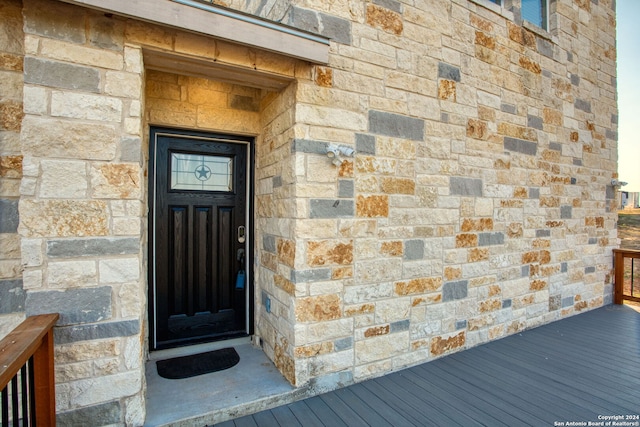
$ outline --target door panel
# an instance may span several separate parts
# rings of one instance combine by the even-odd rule
[[[235,254],[247,244],[238,240],[236,230],[247,225],[247,158],[248,138],[198,134],[190,135],[159,129],[152,129],[151,135],[150,188],[153,207],[150,218],[154,229],[149,243],[154,262],[151,272],[150,300],[153,304],[150,314],[153,338],[152,348],[163,348],[247,333],[246,314],[247,286],[236,290],[236,277],[240,269],[244,269],[244,259],[238,260]]]

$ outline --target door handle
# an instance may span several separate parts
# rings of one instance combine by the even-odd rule
[[[239,243],[244,243],[246,239],[246,233],[245,226],[239,226],[237,232],[237,238]]]

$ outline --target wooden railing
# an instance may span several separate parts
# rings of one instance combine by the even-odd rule
[[[0,343],[0,360],[1,418],[2,426],[55,426],[56,422],[55,413],[55,393],[53,328],[60,315],[56,313],[29,317],[3,339]]]
[[[640,302],[640,250],[620,249],[614,249],[614,304],[623,304],[624,300]]]

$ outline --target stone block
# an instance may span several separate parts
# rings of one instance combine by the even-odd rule
[[[140,74],[124,72],[111,71],[106,73],[105,78],[105,93],[112,96],[138,100],[142,98],[142,82]]]
[[[119,141],[118,133],[113,125],[42,118],[33,116],[25,116],[22,125],[22,146],[24,154],[39,157],[51,158],[55,157],[69,159],[104,160],[114,160]]]
[[[403,259],[406,260],[419,260],[424,258],[425,251],[424,240],[408,240],[404,242],[404,246]]]
[[[451,80],[457,82],[461,82],[461,74],[459,68],[442,62],[438,63],[438,78],[442,79]]]
[[[370,363],[375,361],[387,359],[391,357],[396,356],[408,351],[409,347],[409,332],[400,332],[398,333],[373,337],[369,339],[355,342],[355,363],[358,365],[365,363]]]
[[[140,181],[140,168],[138,164],[106,163],[93,163],[91,166],[91,182],[94,198],[133,199],[140,199],[142,191]]]
[[[324,13],[319,14],[321,29],[320,34],[333,40],[333,41],[347,45],[351,45],[351,22],[348,20]]]
[[[108,338],[125,337],[139,334],[140,330],[140,322],[137,320],[128,320],[113,322],[104,322],[92,324],[57,327],[53,330],[56,344],[66,344],[81,341],[86,341],[99,340]]]
[[[367,4],[366,19],[367,24],[392,34],[398,35],[402,34],[403,28],[403,22],[401,14],[396,11],[381,7],[375,4]]]
[[[338,318],[342,317],[342,305],[341,298],[335,294],[329,295],[322,295],[311,297],[297,299],[295,305],[296,320],[300,322],[314,322],[338,319]]]
[[[31,84],[66,89],[78,90],[97,93],[100,91],[100,74],[98,70],[90,67],[75,65],[54,61],[31,57],[25,57],[24,62],[24,80],[26,84]]]
[[[355,185],[353,180],[349,179],[339,179],[338,182],[338,197],[345,198],[353,198],[355,191]]]
[[[135,282],[139,280],[140,276],[140,264],[138,258],[118,258],[116,259],[105,259],[99,261],[99,265],[100,283],[120,283]]]
[[[97,285],[97,270],[95,261],[81,261],[75,260],[73,261],[49,262],[48,266],[47,283],[49,288],[72,288],[93,286]]]
[[[504,148],[507,150],[533,156],[537,155],[537,143],[516,138],[508,137],[504,137]]]
[[[306,249],[307,259],[307,264],[312,267],[315,267],[327,265],[348,265],[353,263],[354,255],[354,248],[353,241],[334,241],[325,240],[321,241],[308,241]]]
[[[304,9],[299,7],[291,7],[289,14],[289,20],[288,24],[296,28],[303,30],[309,31],[313,33],[320,33],[320,22],[318,14],[314,11],[308,9]]]
[[[138,370],[134,370],[101,377],[80,380],[69,383],[69,400],[72,406],[90,406],[119,399],[123,396],[129,396],[137,394],[141,391],[143,374]]]
[[[431,340],[430,347],[431,354],[435,356],[439,356],[446,353],[451,351],[457,349],[464,347],[466,340],[466,334],[464,330],[455,335],[451,336],[445,338],[440,336],[435,337]]]
[[[409,117],[402,115],[385,112],[369,110],[369,130],[373,133],[394,137],[420,141],[424,141],[424,131],[425,127],[424,120]]]
[[[540,117],[531,115],[527,115],[527,126],[533,128],[540,130],[543,130],[543,119]]]
[[[371,135],[356,133],[355,140],[356,150],[358,153],[376,155],[376,138]]]
[[[356,213],[358,217],[365,217],[369,218],[378,217],[387,217],[389,213],[389,199],[387,195],[380,195],[364,196],[358,195],[356,202]]]
[[[112,302],[111,293],[113,289],[109,286],[81,289],[74,289],[62,291],[32,291],[28,292],[25,304],[26,312],[27,316],[49,313],[59,313],[60,315],[57,325],[62,326],[80,323],[91,323],[109,319],[111,318]]]
[[[86,163],[82,161],[44,160],[40,162],[42,172],[39,189],[39,196],[43,198],[86,198],[89,184],[86,168]]]
[[[452,282],[448,282],[443,285],[442,292],[442,301],[444,302],[456,300],[463,299],[467,297],[468,289],[468,283],[467,279],[462,281]]]
[[[478,233],[478,246],[500,245],[504,244],[504,233],[500,232],[493,233]]]
[[[324,199],[310,199],[310,218],[331,218],[350,217],[354,216],[355,211],[354,206],[354,202],[351,200],[338,199],[334,200]]]
[[[480,179],[457,177],[451,177],[449,187],[450,193],[453,195],[457,195],[477,197],[482,197],[483,191],[483,181]]]
[[[300,270],[291,270],[291,281],[294,283],[300,283],[331,280],[332,269],[328,268],[322,268],[318,269]]]
[[[591,113],[591,102],[579,98],[575,98],[574,104],[575,108],[583,111],[587,113]]]
[[[122,424],[122,409],[118,400],[64,412],[58,412],[56,416],[57,425],[66,426],[113,425]]]
[[[51,200],[38,201],[23,199],[19,205],[22,213],[20,226],[22,235],[26,237],[70,237],[93,236],[103,236],[108,234],[108,212],[106,203],[101,201]]]
[[[54,91],[51,95],[51,116],[89,120],[94,120],[116,122],[120,122],[122,118],[122,101],[116,98],[103,96],[80,93]]]
[[[0,314],[16,313],[25,312],[25,306],[26,294],[23,288],[23,283],[22,279],[12,279],[10,280],[0,280]]]
[[[0,199],[0,218],[3,218],[0,222],[0,233],[15,233],[17,232],[20,219],[19,214],[18,206],[19,204],[18,200],[12,199]]]

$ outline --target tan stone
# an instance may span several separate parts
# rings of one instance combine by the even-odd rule
[[[488,260],[489,258],[490,253],[488,248],[471,248],[468,253],[467,260],[469,263]]]
[[[396,295],[402,295],[421,294],[429,292],[434,292],[438,290],[442,287],[442,277],[425,277],[423,278],[412,279],[407,281],[397,282],[394,285]]]
[[[278,239],[277,244],[277,248],[278,260],[286,265],[290,267],[294,267],[295,261],[295,242],[290,240],[282,239]]]
[[[355,343],[356,364],[370,363],[375,361],[387,359],[405,353],[409,348],[409,332],[397,333],[372,337]]]
[[[449,267],[445,267],[444,274],[444,279],[448,281],[460,278],[462,277],[462,269],[460,268]]]
[[[456,86],[456,82],[451,80],[441,79],[438,85],[438,98],[442,100],[450,100],[455,103],[457,99]]]
[[[350,317],[359,315],[368,314],[374,313],[375,309],[375,305],[367,303],[368,304],[361,304],[361,305],[345,307],[345,316]]]
[[[0,52],[0,69],[10,71],[16,71],[23,72],[23,56],[5,52]]]
[[[353,241],[344,242],[340,241],[334,241],[324,240],[322,241],[311,241],[307,242],[307,264],[312,267],[337,264],[342,265],[351,264],[353,261]]]
[[[273,279],[275,286],[283,290],[288,294],[292,296],[296,295],[295,294],[295,284],[289,280],[282,276],[278,274],[277,274],[275,275],[274,275]]]
[[[325,343],[320,343],[303,346],[294,348],[294,357],[299,358],[307,358],[333,352],[334,346],[332,342],[323,342]]]
[[[411,195],[415,193],[415,180],[406,178],[384,177],[381,181],[381,189],[384,193],[395,194],[409,194]]]
[[[364,337],[367,338],[371,338],[369,337],[384,335],[389,334],[390,330],[390,326],[389,325],[385,325],[383,326],[379,326],[368,328],[364,333]]]
[[[329,295],[322,295],[311,297],[300,298],[296,300],[296,309],[295,307],[296,320],[302,322],[313,322],[337,319],[342,317],[342,302],[340,296],[336,294],[331,294]]]
[[[344,267],[332,268],[331,276],[332,280],[337,280],[342,279],[349,278],[353,277],[353,267],[349,266],[351,267]]]
[[[17,102],[13,101],[5,101],[0,104],[0,130],[4,130],[8,131],[19,132],[21,127],[21,122],[24,115],[22,103]]]
[[[487,139],[488,135],[487,123],[483,121],[474,119],[469,119],[467,123],[466,132],[466,136],[477,139]]]
[[[460,234],[456,235],[456,248],[473,247],[477,246],[478,244],[478,235],[476,234]]]
[[[5,178],[22,178],[22,165],[23,155],[8,155],[6,156],[0,156],[0,177]]]
[[[138,164],[124,164],[108,163],[106,164],[93,164],[91,170],[91,181],[94,198],[136,199],[141,198],[140,172]]]
[[[463,220],[461,228],[461,232],[480,231],[485,231],[493,229],[493,219],[489,218],[471,219],[467,218]]]
[[[26,237],[62,237],[103,236],[108,234],[108,215],[107,204],[103,201],[59,200],[51,200],[37,201],[23,198],[20,202],[20,224],[19,229],[21,234]]]
[[[489,49],[494,50],[496,46],[496,42],[495,37],[489,35],[481,31],[476,31],[475,34],[475,44],[485,47]]]
[[[430,347],[430,351],[432,355],[437,356],[444,354],[448,352],[464,346],[466,339],[466,333],[463,331],[455,335],[445,338],[442,336],[438,336],[431,339]]]
[[[543,280],[531,280],[529,289],[532,291],[539,291],[547,288],[547,282]]]
[[[316,66],[315,69],[316,72],[315,81],[318,86],[327,87],[332,87],[333,83],[333,69],[326,67]]]
[[[119,136],[114,126],[96,123],[89,123],[41,118],[27,115],[22,122],[22,133],[21,137],[23,150],[23,154],[28,154],[41,157],[53,157],[77,159],[102,160],[111,160],[115,158],[116,149],[119,143]]]
[[[502,308],[502,303],[501,299],[490,299],[492,300],[480,301],[478,309],[480,313],[481,313],[499,310],[500,309]]]
[[[481,18],[477,15],[473,13],[470,16],[470,21],[471,25],[485,32],[486,33],[493,33],[494,28],[492,23],[491,22]]]
[[[390,256],[402,256],[403,252],[403,245],[402,241],[394,241],[390,242],[386,241],[381,243],[380,253],[381,255]]]
[[[403,26],[402,16],[398,13],[388,9],[370,3],[367,5],[366,18],[367,24],[393,34],[398,35],[402,34]]]
[[[521,67],[535,74],[541,74],[542,70],[540,65],[529,58],[525,56],[521,56],[519,60],[519,63]]]
[[[388,196],[384,195],[378,195],[366,196],[358,195],[356,202],[356,212],[358,217],[387,217],[389,213],[389,203]]]
[[[287,340],[283,337],[280,337],[280,343],[276,342],[274,349],[274,364],[283,375],[291,384],[296,385],[296,381],[295,362],[287,353],[289,345]]]

